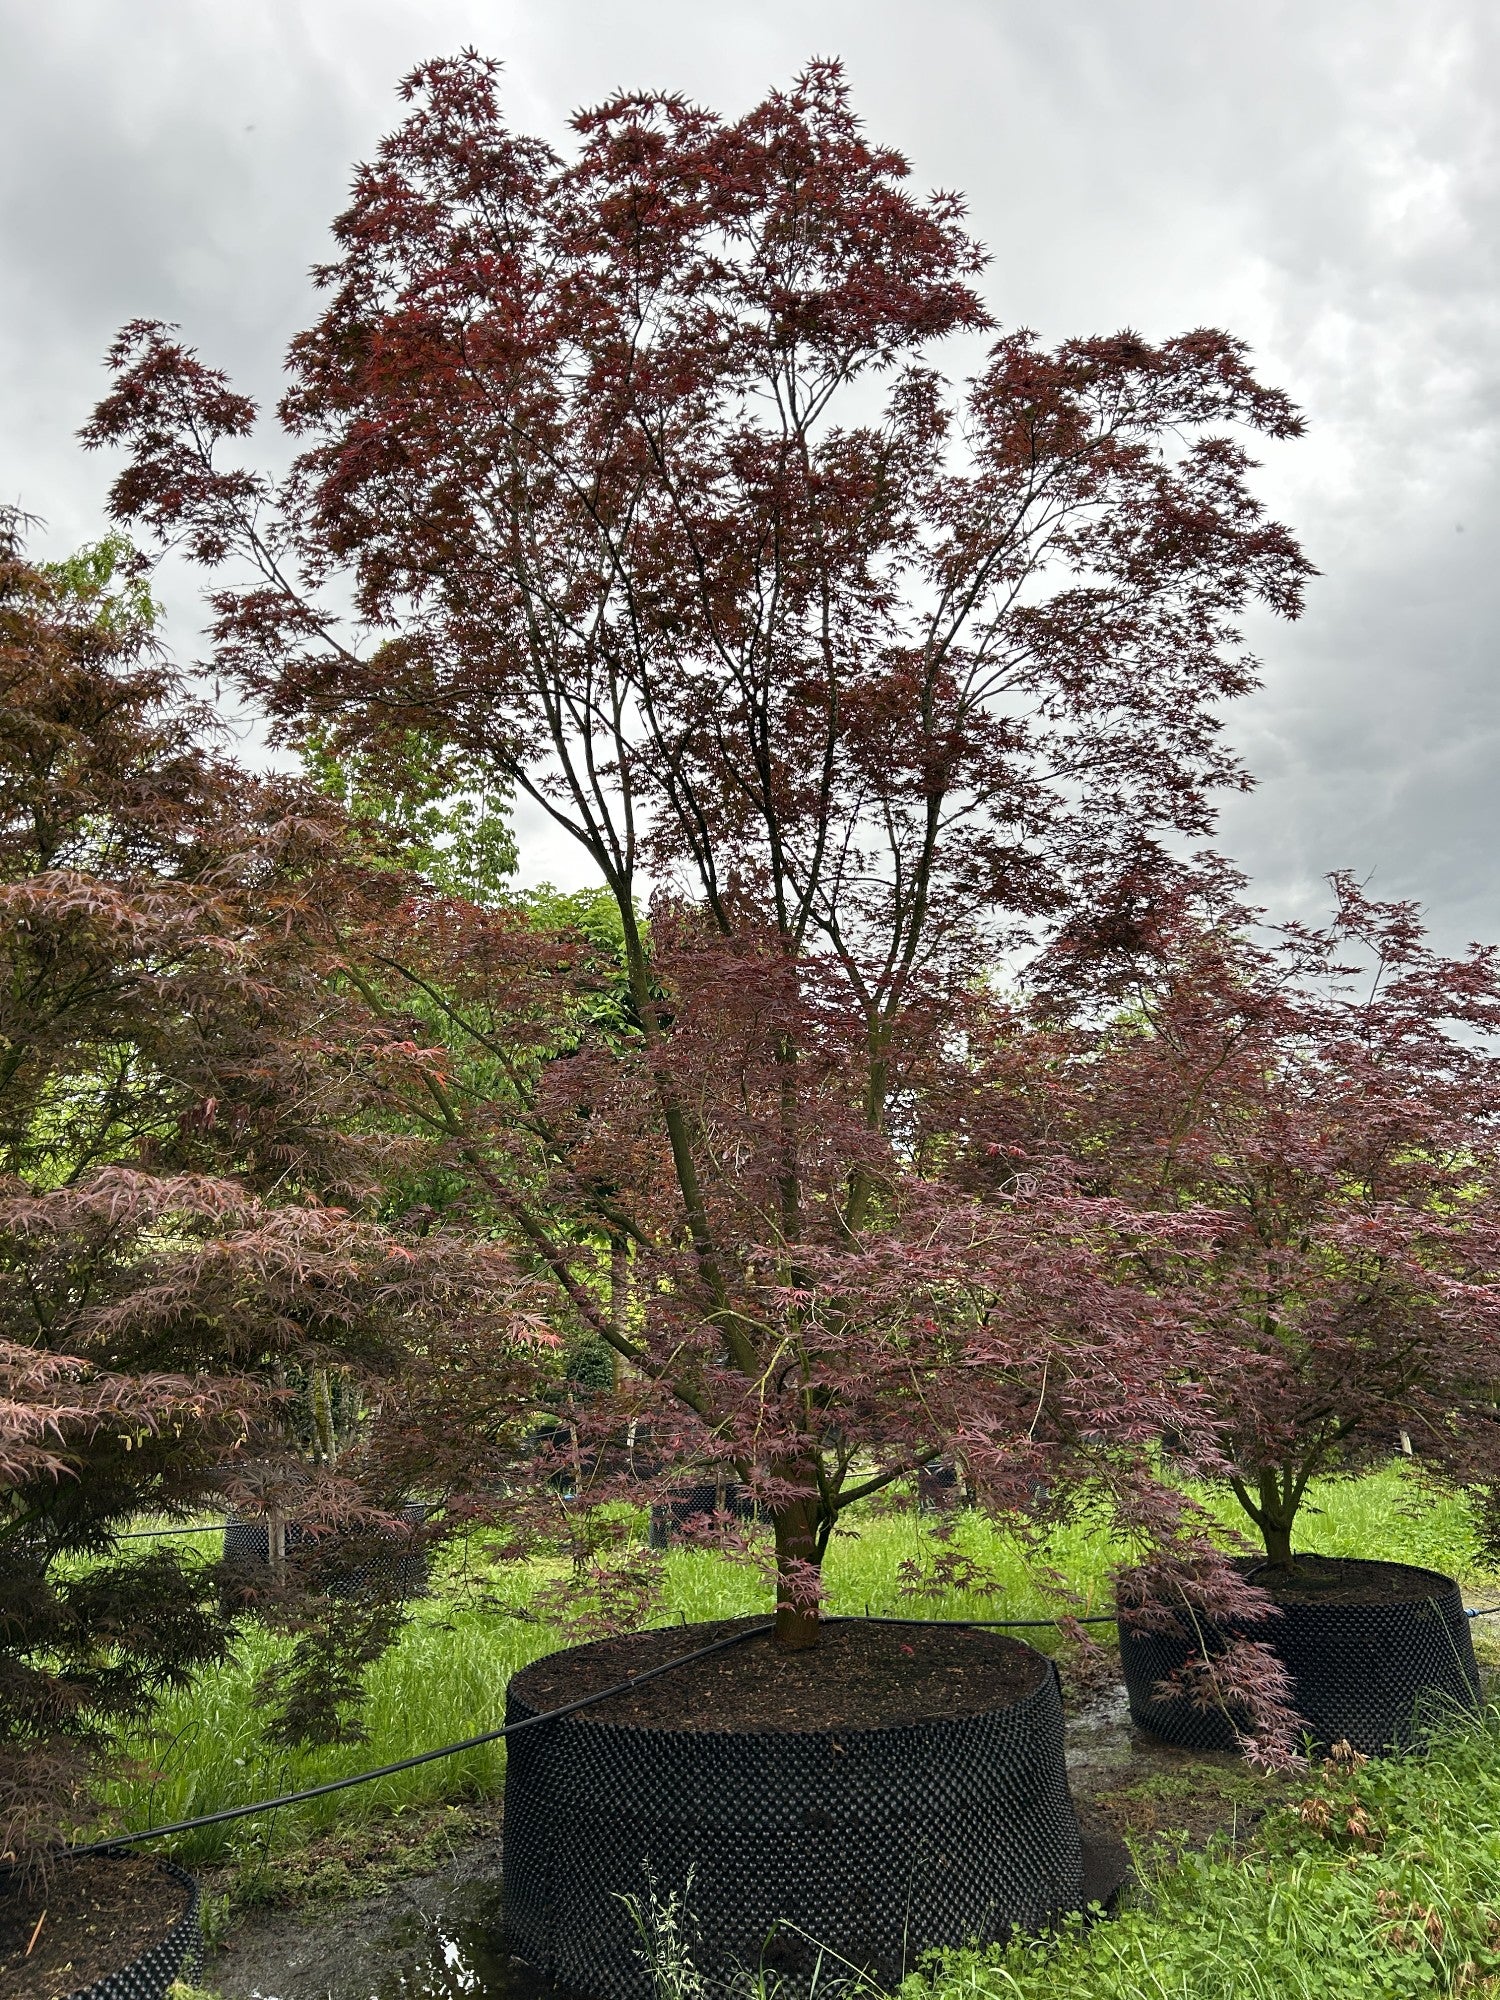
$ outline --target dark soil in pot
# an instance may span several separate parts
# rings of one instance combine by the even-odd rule
[[[1236,1566],[1281,1607],[1281,1616],[1242,1628],[1244,1635],[1275,1648],[1294,1678],[1293,1701],[1319,1749],[1344,1741],[1366,1755],[1409,1744],[1443,1711],[1477,1706],[1481,1692],[1471,1635],[1458,1584],[1439,1573],[1403,1564],[1302,1555],[1292,1576],[1271,1571],[1262,1559],[1238,1558]],[[1133,1632],[1122,1623],[1119,1643],[1132,1716],[1137,1725],[1165,1741],[1197,1749],[1235,1749],[1235,1723],[1245,1719],[1223,1709],[1199,1710],[1184,1702],[1157,1699],[1156,1685],[1198,1649],[1185,1617],[1169,1632]],[[1211,1651],[1223,1643],[1224,1633],[1212,1627],[1205,1634]]]
[[[123,1856],[96,1856],[55,1866],[44,1883],[23,1894],[14,1878],[0,1888],[0,1993],[10,2000],[162,2000],[175,1979],[193,1973],[201,1953],[197,1888],[193,1878],[166,1861]]]
[[[1085,1856],[1065,1774],[1061,1699],[1051,1662],[1020,1642],[991,1632],[846,1621],[831,1622],[814,1652],[778,1654],[763,1635],[509,1742],[505,1802],[504,1919],[508,1947],[564,1987],[605,2000],[650,2000],[653,1984],[633,1917],[686,1895],[685,1937],[698,1972],[715,1979],[758,1964],[795,1979],[810,1973],[820,1948],[885,1980],[898,1979],[928,1948],[1037,1928],[1086,1901]],[[539,1713],[758,1622],[746,1620],[629,1635],[547,1656],[511,1679],[506,1720]],[[1118,1886],[1119,1870],[1090,1868],[1089,1889],[1102,1899]]]

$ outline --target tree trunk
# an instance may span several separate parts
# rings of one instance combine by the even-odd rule
[[[1262,1532],[1270,1567],[1280,1570],[1291,1570],[1294,1566],[1290,1525],[1268,1521],[1263,1526]]]
[[[1291,1539],[1295,1516],[1295,1506],[1289,1506],[1287,1496],[1274,1470],[1260,1474],[1259,1486],[1260,1490],[1259,1525],[1265,1545],[1270,1568],[1290,1572],[1295,1567]]]
[[[773,1516],[777,1573],[777,1601],[773,1639],[778,1650],[799,1652],[821,1644],[821,1624],[818,1603],[807,1604],[795,1590],[796,1564],[819,1566],[815,1531],[818,1502],[814,1496],[794,1502]]]
[[[326,1368],[316,1368],[310,1373],[309,1396],[315,1436],[314,1455],[315,1459],[332,1465],[337,1455],[337,1444],[332,1408],[330,1373]]]
[[[611,1330],[622,1338],[628,1337],[631,1305],[631,1256],[629,1240],[619,1232],[611,1236],[609,1245],[610,1271],[609,1316]],[[621,1378],[622,1358],[618,1350],[611,1346],[612,1386],[618,1392]]]
[[[269,1571],[274,1584],[284,1586],[287,1580],[286,1535],[286,1518],[279,1506],[272,1506],[267,1515],[267,1550]]]

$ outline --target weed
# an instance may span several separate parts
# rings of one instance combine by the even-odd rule
[[[764,1966],[735,1968],[727,1977],[713,1978],[704,1972],[694,1954],[702,1948],[691,1912],[692,1869],[681,1889],[660,1897],[655,1880],[648,1869],[646,1894],[620,1896],[640,1939],[636,1955],[649,1972],[654,2000],[790,2000],[881,2000],[880,1991],[862,1972],[791,1923],[780,1927],[807,1946],[814,1963],[806,1976],[793,1980]]]
[[[694,1956],[697,1934],[691,1919],[689,1902],[694,1874],[690,1868],[681,1892],[675,1888],[660,1897],[654,1877],[648,1869],[645,1896],[627,1895],[620,1897],[640,1940],[635,1953],[650,1975],[654,2000],[703,2000],[708,1988]]]
[[[1139,2000],[1394,2000],[1429,1993],[1494,1994],[1500,1986],[1500,1710],[1473,1721],[1448,1723],[1425,1754],[1378,1760],[1329,1759],[1294,1803],[1268,1811],[1250,1842],[1237,1851],[1223,1841],[1200,1853],[1180,1850],[1170,1865],[1138,1856],[1143,1880],[1137,1898],[1115,1921],[1086,1929],[1075,1923],[1053,1940],[1017,1942],[1002,1950],[945,1953],[903,1988],[903,2000]]]

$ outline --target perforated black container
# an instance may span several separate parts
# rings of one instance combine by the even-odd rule
[[[689,1947],[698,1971],[714,1979],[763,1964],[794,1980],[810,1971],[819,1945],[886,1980],[897,1980],[927,1948],[1033,1928],[1119,1888],[1124,1860],[1085,1854],[1066,1780],[1061,1697],[1049,1662],[1030,1693],[995,1711],[903,1726],[841,1730],[692,1730],[611,1722],[588,1710],[510,1739],[505,1792],[504,1920],[507,1948],[565,1987],[600,2000],[651,2000],[652,1982],[627,1902],[687,1894]],[[511,1679],[505,1718],[515,1723],[552,1705],[536,1683],[540,1664]],[[734,1627],[689,1627],[672,1635],[686,1653]],[[662,1634],[639,1634],[637,1669],[660,1658]]]
[[[920,1469],[916,1476],[917,1501],[919,1509],[924,1512],[945,1511],[962,1499],[964,1490],[957,1467],[952,1461],[943,1460]]]
[[[695,1515],[710,1514],[721,1509],[736,1521],[751,1522],[759,1519],[759,1511],[749,1489],[737,1482],[704,1481],[685,1487],[650,1509],[648,1540],[651,1548],[664,1549],[677,1539],[685,1522]]]
[[[391,1529],[382,1539],[390,1542],[389,1554],[383,1550],[338,1572],[329,1585],[330,1596],[354,1597],[377,1588],[403,1598],[426,1595],[429,1579],[428,1553],[400,1530]],[[225,1522],[223,1556],[226,1568],[239,1580],[253,1587],[269,1570],[269,1529],[264,1519]],[[294,1521],[285,1526],[285,1547],[289,1560],[314,1547],[316,1538]],[[426,1518],[426,1507],[414,1501],[401,1509],[403,1519],[417,1526]]]
[[[165,1936],[126,1964],[69,1994],[66,2000],[164,2000],[174,1982],[191,1980],[201,1964],[203,1945],[200,1923],[200,1895],[197,1880],[173,1863],[158,1859],[155,1864],[159,1871],[182,1886],[188,1894],[184,1911]],[[71,1865],[106,1869],[112,1862],[107,1854]]]
[[[1287,1598],[1280,1616],[1243,1629],[1243,1635],[1275,1648],[1294,1679],[1294,1702],[1316,1745],[1324,1750],[1343,1740],[1367,1756],[1411,1743],[1440,1714],[1478,1705],[1480,1688],[1469,1623],[1458,1586],[1451,1578],[1416,1566],[1400,1566],[1410,1580],[1410,1597],[1362,1604]],[[1137,1725],[1162,1740],[1189,1748],[1235,1751],[1235,1723],[1244,1717],[1157,1698],[1156,1686],[1198,1649],[1185,1619],[1168,1631],[1132,1633],[1126,1623],[1120,1626],[1120,1646],[1131,1715]],[[1264,1563],[1245,1558],[1236,1563],[1253,1583],[1264,1584]],[[1211,1650],[1223,1644],[1224,1632],[1211,1626],[1205,1634]],[[1370,1566],[1347,1558],[1351,1573]]]

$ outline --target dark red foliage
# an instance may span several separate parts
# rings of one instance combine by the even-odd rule
[[[733,123],[673,96],[626,95],[579,117],[569,161],[504,124],[493,65],[471,54],[422,66],[404,85],[411,111],[356,178],[317,322],[294,342],[281,418],[303,449],[279,492],[219,463],[250,413],[163,325],[126,328],[89,439],[129,450],[116,513],[242,568],[214,597],[218,662],[300,735],[353,747],[420,731],[524,792],[580,843],[614,902],[620,934],[612,1003],[596,1007],[606,969],[538,963],[536,928],[429,896],[355,948],[395,1020],[408,1008],[452,1055],[407,1101],[559,1290],[562,1313],[619,1357],[620,1382],[560,1424],[557,1463],[620,1491],[641,1436],[661,1477],[687,1462],[730,1467],[774,1517],[783,1643],[814,1641],[817,1564],[842,1510],[956,1448],[993,1506],[1043,1510],[1095,1479],[1147,1534],[1189,1533],[1146,1467],[1146,1447],[1169,1421],[1202,1457],[1214,1451],[1180,1361],[1194,1335],[1171,1295],[1137,1282],[1144,1241],[1164,1264],[1196,1254],[1197,1224],[1089,1193],[1062,1172],[966,1191],[925,1114],[980,1006],[975,984],[1004,950],[1166,829],[1206,828],[1215,788],[1244,782],[1218,731],[1223,702],[1254,684],[1238,621],[1251,603],[1295,616],[1308,563],[1252,496],[1244,433],[1293,438],[1301,420],[1229,335],[1202,329],[1155,346],[1130,333],[1043,349],[1027,332],[996,334],[978,375],[955,394],[932,365],[941,335],[994,330],[974,284],[985,263],[954,196],[915,197],[905,160],[865,138],[836,64],[822,63]],[[345,589],[374,641],[359,645],[326,607]]]
[[[1069,1133],[1093,1185],[1146,1211],[1199,1215],[1210,1232],[1195,1315],[1218,1360],[1204,1380],[1232,1462],[1235,1489],[1277,1563],[1290,1561],[1292,1526],[1310,1478],[1366,1465],[1407,1441],[1426,1468],[1464,1484],[1493,1485],[1500,1473],[1500,1431],[1494,1398],[1500,1340],[1500,960],[1489,946],[1448,958],[1430,949],[1414,905],[1373,902],[1350,877],[1335,877],[1336,913],[1325,928],[1266,930],[1225,870],[1157,881],[1130,936],[1065,955],[1060,973],[1101,978],[1115,1017],[1071,1044]]]
[[[89,1785],[116,1724],[135,1720],[227,1645],[218,1574],[174,1544],[120,1543],[134,1516],[183,1517],[227,1505],[296,1507],[332,1531],[377,1517],[392,1496],[378,1415],[342,1465],[309,1466],[291,1385],[333,1375],[376,1400],[392,1378],[419,1375],[444,1343],[484,1326],[492,1351],[521,1336],[512,1266],[500,1250],[439,1229],[416,1234],[381,1218],[410,1154],[380,1124],[384,1077],[410,1060],[327,976],[340,924],[366,925],[396,890],[350,855],[342,823],[310,793],[244,774],[206,743],[206,719],[155,652],[150,604],[118,544],[48,570],[26,562],[17,519],[0,517],[0,1387],[0,1847],[30,1864],[92,1813]]]

